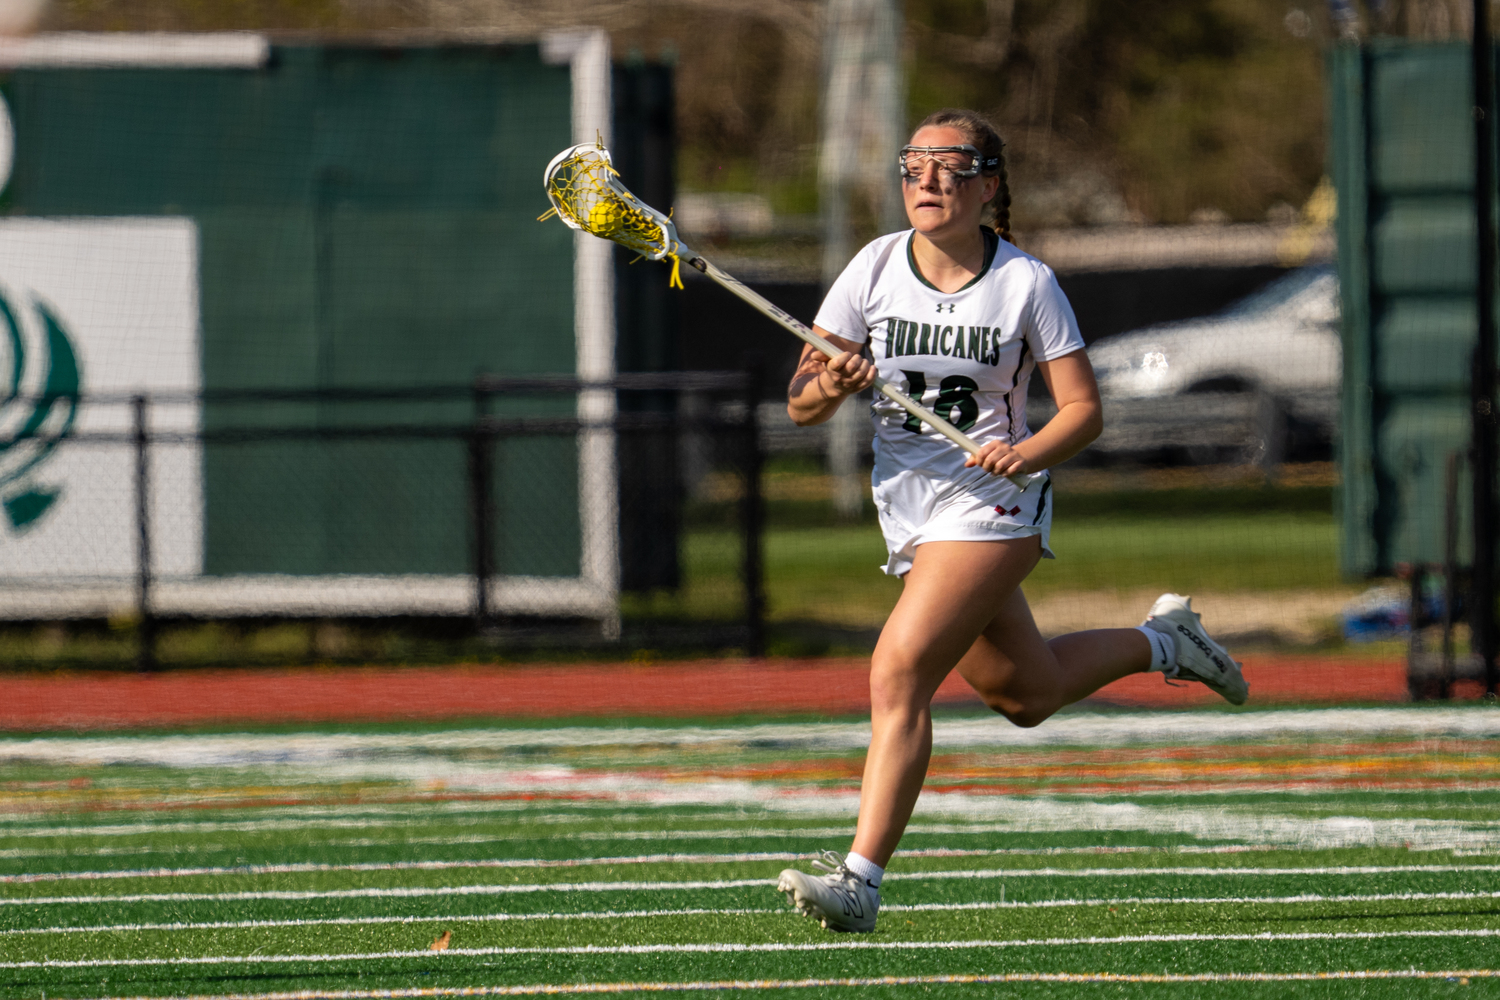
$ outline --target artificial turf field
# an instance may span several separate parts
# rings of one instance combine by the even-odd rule
[[[799,996],[1205,997],[1500,995],[1500,904],[1500,708],[1468,707],[1064,714],[1035,730],[1018,730],[993,717],[958,713],[939,718],[929,787],[889,877],[875,934],[836,936],[789,912],[772,885],[778,870],[828,848],[847,849],[867,721],[328,726],[271,732],[0,737],[0,997],[439,995],[725,989]]]

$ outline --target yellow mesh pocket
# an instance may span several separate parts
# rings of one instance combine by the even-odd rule
[[[539,218],[545,219],[555,212],[584,232],[618,243],[653,259],[670,259],[673,263],[672,286],[681,288],[680,261],[676,252],[676,240],[658,220],[655,213],[624,188],[602,148],[584,147],[555,166],[548,176],[547,189],[555,207]]]

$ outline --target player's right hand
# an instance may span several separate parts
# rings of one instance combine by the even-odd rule
[[[845,351],[826,361],[823,371],[820,376],[820,384],[829,394],[850,395],[861,391],[872,384],[876,375],[876,366],[860,354]],[[815,353],[814,357],[822,357],[821,353]]]

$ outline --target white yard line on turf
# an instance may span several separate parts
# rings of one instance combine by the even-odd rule
[[[140,902],[328,899],[337,898],[409,898],[435,896],[495,895],[555,892],[668,891],[692,889],[721,889],[772,885],[771,878],[751,879],[667,881],[570,882],[422,887],[369,888],[334,890],[271,890],[206,893],[166,893],[38,897],[0,897],[0,905],[62,905]],[[1225,876],[1342,876],[1413,873],[1500,873],[1500,865],[1409,865],[1405,866],[1343,866],[1294,868],[1152,867],[1001,869],[888,873],[885,880],[921,881],[955,879],[969,880],[1044,877],[1146,877],[1168,875]]]
[[[946,941],[878,941],[846,940],[810,943],[780,943],[746,944],[726,943],[537,947],[450,948],[444,951],[418,950],[396,950],[367,953],[260,955],[184,956],[149,958],[53,959],[0,962],[0,969],[79,968],[240,964],[278,964],[400,959],[478,957],[517,955],[605,955],[759,953],[839,951],[962,950],[1049,947],[1107,946],[1125,944],[1256,941],[1340,941],[1421,938],[1500,938],[1500,928],[1457,928],[1449,930],[1416,930],[1356,932],[1272,932],[1233,934],[1181,934],[1102,936],[1066,938]]]
[[[718,889],[773,885],[772,879],[759,879],[691,881],[662,883],[648,882],[568,883],[347,889],[343,890],[274,890],[209,893],[169,893],[44,897],[0,897],[0,905],[50,905],[99,904],[115,902],[159,902],[391,898],[414,898],[456,896],[479,896],[558,891],[564,892],[651,891],[655,890]]]
[[[364,826],[432,826],[434,814],[441,814],[441,824],[461,826],[500,822],[540,825],[555,825],[607,821],[642,823],[655,815],[655,808],[595,800],[486,798],[477,800],[440,798],[389,802],[295,803],[296,818],[287,818],[288,804],[231,806],[235,820],[181,819],[183,815],[197,815],[197,810],[166,811],[161,814],[174,818],[168,823],[154,821],[155,809],[147,812],[154,820],[126,824],[83,825],[72,828],[55,828],[32,807],[0,812],[0,833],[12,837],[27,829],[122,830],[188,830],[211,829],[238,830],[265,828],[283,829],[326,824],[358,828]],[[746,819],[742,809],[728,808],[698,810],[691,819],[727,822]]]
[[[559,859],[491,859],[415,862],[371,862],[336,865],[315,862],[254,866],[212,866],[32,873],[0,875],[0,884],[51,881],[294,873],[330,871],[442,870],[456,868],[556,868],[674,863],[681,864],[713,864],[764,861],[797,861],[809,858],[807,852],[742,852],[734,853],[680,853]],[[1203,848],[1174,849],[1145,847],[1092,847],[1021,849],[967,849],[945,848],[897,850],[897,856],[908,858],[950,858],[965,857],[1095,855],[1160,853],[1224,854],[1276,850],[1270,845],[1215,845]],[[110,853],[105,851],[70,851],[46,856],[72,856]],[[143,849],[137,853],[158,853],[161,849]]]
[[[1500,899],[1500,892],[1455,892],[1451,893],[1306,894],[1272,897],[1240,896],[1208,897],[1134,897],[1055,899],[1028,901],[910,904],[881,905],[882,912],[911,912],[967,910],[1041,909],[1071,907],[1173,905],[1185,904],[1236,905],[1295,905],[1299,904],[1392,901],[1478,900]]]
[[[787,852],[706,855],[669,854],[571,860],[517,859],[345,863],[307,863],[102,871],[32,873],[0,876],[0,884],[26,884],[42,882],[353,872],[436,871],[474,869],[544,869],[589,866],[672,863],[735,863],[803,860],[807,855]],[[1229,867],[1207,866],[939,870],[887,873],[886,880],[983,879],[1010,877],[1099,877],[1113,875],[1212,875],[1379,874],[1399,872],[1500,872],[1500,865],[1466,864],[1460,865],[1337,866],[1325,867]],[[655,888],[685,886],[691,883],[666,881],[608,883],[551,883],[512,891],[540,891],[572,885],[612,885]],[[726,882],[694,881],[696,886],[745,884],[740,880]],[[945,852],[932,855],[938,857],[950,856]]]
[[[184,819],[180,817],[198,815],[198,810],[142,810],[153,819],[127,824],[81,825],[73,829],[84,831],[107,828],[151,831],[166,828],[155,816],[168,816],[175,829],[253,829],[265,824],[283,823],[285,827],[329,825],[354,827],[387,825],[404,826],[434,825],[433,814],[441,814],[442,824],[459,826],[495,822],[541,825],[560,825],[607,821],[645,823],[656,814],[655,806],[586,799],[522,799],[506,798],[450,799],[437,798],[391,802],[295,802],[296,818],[287,818],[288,804],[229,806],[235,820]],[[34,807],[0,811],[0,831],[10,836],[14,830],[53,829]],[[747,819],[743,809],[729,807],[694,811],[693,820],[727,822]]]
[[[109,837],[172,833],[229,832],[247,833],[298,830],[392,829],[467,826],[508,823],[533,829],[539,825],[599,824],[601,816],[543,816],[518,817],[507,811],[501,816],[468,816],[457,819],[447,814],[455,803],[422,801],[419,805],[423,818],[408,818],[410,809],[391,819],[373,818],[347,819],[325,810],[294,806],[301,815],[285,816],[286,806],[279,807],[274,817],[255,820],[219,821],[145,821],[128,824],[53,826],[37,821],[35,811],[26,814],[29,823],[9,825],[0,819],[0,839],[54,837]],[[561,832],[544,836],[539,830],[532,839],[599,840],[690,839],[698,830],[665,831],[642,830]],[[770,829],[767,835],[816,835],[847,834],[848,827],[779,827]],[[703,836],[726,839],[760,834],[754,826],[705,831]],[[972,828],[986,833],[993,824],[946,824],[930,832],[963,832]],[[544,806],[564,808],[576,804],[548,801]],[[368,809],[350,810],[363,816]],[[439,818],[433,818],[432,813],[445,813]],[[458,803],[470,807],[476,803]]]
[[[861,978],[726,980],[551,984],[460,987],[427,987],[381,990],[308,990],[252,994],[185,995],[178,1000],[410,1000],[454,997],[700,991],[727,991],[804,988],[1029,983],[1151,983],[1296,982],[1330,980],[1453,980],[1466,983],[1471,978],[1500,978],[1500,970],[1410,970],[1343,970],[1308,972],[1204,973],[1193,974],[1055,973],[947,974]],[[156,997],[110,997],[97,1000],[160,1000]]]
[[[1225,844],[1217,845],[1086,845],[1065,847],[958,849],[953,848],[899,849],[895,854],[904,857],[1015,856],[1046,856],[1174,853],[1179,854],[1228,854],[1286,850],[1285,846],[1270,844]],[[158,853],[209,853],[217,851],[244,850],[243,845],[208,844],[111,848],[75,844],[66,848],[0,849],[0,859],[87,856],[134,856]],[[337,840],[321,841],[315,846],[334,847],[365,847],[421,845],[453,846],[472,843],[510,843],[577,839],[564,836],[553,837],[452,837]],[[626,837],[605,836],[586,838],[592,840],[771,839],[776,838],[848,836],[849,828],[843,827],[808,831],[743,831],[730,835],[730,831],[717,832],[710,838],[672,836],[676,831]],[[1014,832],[1009,826],[958,827],[936,830],[917,830],[914,825],[907,828],[906,835],[939,833],[944,835]],[[578,859],[579,864],[596,863],[585,859]],[[1474,851],[1475,856],[1496,852]],[[804,852],[794,857],[809,856]]]
[[[388,757],[417,751],[428,757],[486,749],[499,750],[538,747],[596,748],[622,746],[702,747],[718,744],[729,750],[744,746],[795,749],[863,749],[869,742],[868,722],[707,727],[561,727],[549,729],[478,729],[428,733],[330,733],[18,738],[0,740],[0,759],[95,766],[112,763],[137,763],[192,768],[224,766],[311,764],[324,765],[356,756]],[[1038,728],[1018,729],[991,718],[936,720],[933,743],[939,747],[1107,746],[1138,743],[1182,744],[1330,734],[1340,737],[1402,735],[1500,736],[1500,713],[1487,706],[1462,707],[1282,710],[1239,712],[1196,712],[1066,713]]]
[[[533,827],[599,823],[602,817],[588,814],[582,803],[549,800],[540,805],[529,803],[543,815],[517,818],[507,803],[422,801],[414,807],[423,817],[411,819],[411,808],[397,814],[356,806],[345,810],[295,806],[297,816],[284,815],[289,806],[278,807],[271,818],[228,821],[142,821],[137,823],[57,826],[38,819],[35,810],[24,813],[26,823],[9,823],[0,815],[0,840],[31,838],[43,839],[120,837],[157,834],[233,832],[237,833],[280,832],[323,829],[346,830],[476,826],[506,822]],[[502,839],[617,840],[739,839],[746,837],[847,836],[851,828],[846,824],[837,826],[803,827],[779,826],[774,827],[746,826],[703,831],[642,829],[636,830],[560,832]],[[979,818],[969,822],[914,822],[906,828],[910,834],[970,834],[1030,832],[1017,824],[1025,817],[1007,815],[1007,821],[998,823]],[[1120,803],[1068,803],[1048,803],[1075,811],[1087,807],[1117,809]],[[592,803],[594,812],[619,809],[622,803]],[[630,813],[630,822],[642,822],[643,813],[659,811],[652,807]],[[1320,822],[1329,817],[1285,817],[1285,821]],[[490,804],[499,807],[500,816],[482,815]],[[551,810],[574,810],[585,815],[558,815]],[[431,843],[461,842],[432,838]],[[482,814],[453,816],[454,812]],[[396,843],[417,841],[394,839]]]
[[[501,821],[485,817],[379,821],[367,819],[349,820],[315,816],[311,817],[286,817],[238,822],[148,822],[91,826],[52,826],[34,823],[23,828],[0,825],[0,839],[38,838],[119,837],[165,833],[236,832],[248,833],[324,829],[391,829],[485,825]],[[396,838],[374,843],[468,843],[481,836],[499,840],[566,840],[577,841],[727,839],[751,837],[844,836],[850,831],[847,825],[831,827],[744,826],[706,830],[597,830],[561,832],[526,830],[524,834],[467,835],[458,837]],[[1012,827],[993,823],[910,824],[908,833],[950,834],[1008,832]],[[563,822],[598,824],[596,817],[566,817]],[[7,849],[0,856],[9,856]]]
[[[455,819],[445,816],[440,819],[343,819],[331,816],[298,816],[236,821],[148,821],[126,824],[52,826],[35,822],[36,812],[31,812],[28,817],[33,822],[24,826],[0,824],[0,838],[113,837],[167,833],[274,832],[314,829],[395,829],[441,825],[474,826],[497,821],[487,817]],[[437,810],[444,804],[423,802]],[[277,812],[284,814],[289,807],[281,806]]]
[[[760,915],[786,913],[785,908],[686,908],[645,910],[433,915],[322,918],[204,922],[138,923],[23,928],[0,930],[0,936],[51,934],[248,929],[290,927],[381,925],[388,924],[493,922],[608,919],[612,920],[714,915]],[[1453,892],[1449,893],[1396,893],[1349,895],[1304,894],[1278,897],[1135,897],[1056,899],[1027,901],[909,904],[883,904],[881,912],[929,912],[1043,909],[1075,907],[1205,904],[1220,905],[1282,905],[1390,901],[1465,901],[1500,899],[1500,892]]]
[[[395,844],[454,845],[495,842],[572,841],[586,842],[742,839],[845,836],[850,832],[848,826],[795,828],[781,827],[772,829],[749,827],[708,830],[646,830],[503,833],[459,835],[318,840],[319,844],[330,846],[379,846]],[[204,826],[188,824],[141,825],[105,830],[90,827],[44,828],[17,832],[0,828],[0,840],[15,838],[109,837],[172,832],[199,832]],[[330,824],[319,822],[267,821],[266,825],[234,824],[235,832],[254,832],[325,827]],[[1009,831],[994,824],[957,825],[945,823],[939,833],[980,833]],[[364,828],[398,829],[404,826],[430,826],[451,825],[440,821],[425,821],[418,823],[377,824],[373,823],[347,824]],[[43,856],[54,852],[49,849],[0,849],[0,857]],[[131,848],[117,851],[146,850],[151,848]]]
[[[818,827],[763,827],[749,826],[703,830],[633,830],[507,833],[316,840],[317,844],[329,846],[380,846],[410,844],[437,845],[458,845],[495,842],[575,841],[582,842],[777,839],[847,836],[851,831],[849,825]],[[146,824],[106,827],[46,827],[16,831],[0,827],[0,841],[15,838],[56,838],[109,837],[191,832],[277,832],[294,829],[314,829],[331,825],[317,821],[282,820],[240,824]],[[907,835],[971,835],[1015,832],[1013,824],[979,823],[912,823],[906,828]],[[483,821],[453,822],[445,820],[426,820],[420,822],[380,824],[367,822],[344,824],[351,827],[397,829],[409,826],[479,825]],[[1007,848],[1008,853],[1079,852],[1110,850],[1163,850],[1159,847],[1113,848],[1083,846],[1064,848]],[[68,849],[38,848],[0,848],[0,858],[44,856],[68,853]],[[125,848],[88,848],[80,852],[76,853],[144,853],[155,849],[149,846]],[[202,844],[193,849],[207,850]]]
[[[1445,850],[1500,851],[1500,822],[1349,815],[1315,817],[1253,812],[1216,805],[1152,804],[1101,796],[1103,800],[1066,796],[1005,796],[950,792],[923,792],[916,810],[919,825],[990,825],[1014,834],[1107,830],[1189,838],[1204,843],[1278,844],[1299,849],[1378,847],[1408,848],[1415,851]],[[841,811],[853,817],[858,805],[857,791],[803,793],[794,788],[759,786],[749,782],[681,782],[664,780],[647,797],[667,805],[721,805],[733,801],[768,815],[829,822]],[[623,775],[610,794],[633,796]],[[611,808],[621,809],[629,803],[611,802]],[[596,820],[608,813],[591,814]],[[29,830],[25,836],[42,836]]]
[[[793,861],[806,857],[805,853],[783,852],[745,852],[733,854],[664,854],[576,859],[495,859],[395,862],[373,862],[334,864],[312,862],[269,865],[215,866],[104,871],[35,873],[0,876],[0,884],[54,881],[280,874],[343,871],[367,872],[387,871],[474,869],[537,869],[665,863],[706,864],[769,861]]]
[[[119,932],[252,929],[284,927],[348,926],[427,923],[438,922],[459,924],[466,923],[567,920],[634,919],[681,916],[732,915],[762,915],[788,912],[783,908],[684,908],[684,909],[479,914],[465,915],[353,917],[207,922],[150,923],[16,929],[0,930],[0,936],[29,935],[53,933],[96,933]]]

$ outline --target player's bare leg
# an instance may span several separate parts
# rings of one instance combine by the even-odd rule
[[[1058,709],[1123,676],[1148,669],[1151,657],[1150,643],[1137,629],[1101,630],[1061,638],[1049,646],[1038,631],[1018,587],[1040,558],[1040,540],[1034,536],[993,542],[930,542],[918,547],[902,595],[884,630],[871,663],[872,737],[864,772],[859,820],[853,851],[883,867],[899,842],[925,779],[931,751],[931,698],[955,664],[989,705],[1020,725],[1036,725]]]
[[[1100,629],[1071,633],[1045,641],[1036,626],[1023,592],[1017,587],[956,667],[989,707],[1022,728],[1036,726],[1063,707],[1085,698],[1115,680],[1150,668],[1151,644],[1138,628]]]

